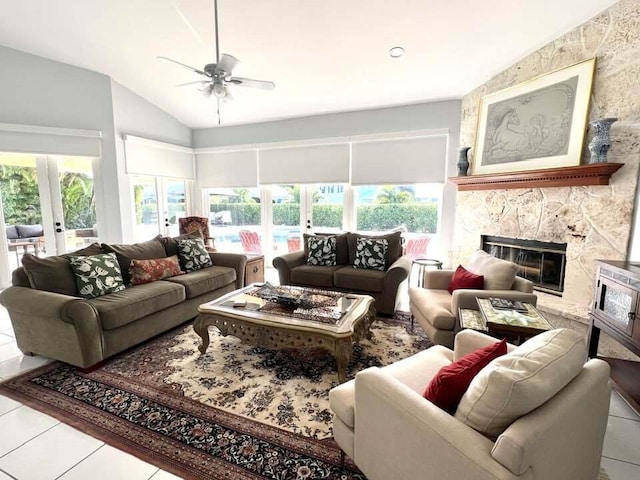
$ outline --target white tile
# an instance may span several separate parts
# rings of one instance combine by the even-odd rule
[[[0,416],[4,414],[21,406],[22,404],[9,398],[5,396],[0,395]]]
[[[610,480],[625,480],[640,479],[640,466],[607,458],[602,458],[601,462],[601,466],[607,474]]]
[[[168,472],[161,470],[156,473],[156,474],[152,476],[149,480],[182,480],[182,477],[179,477]]]
[[[121,479],[134,480],[146,480],[159,470],[158,468],[135,457],[110,446],[105,445],[75,466],[59,478],[59,480],[84,480],[89,478],[92,480],[117,480]]]
[[[8,343],[0,346],[0,363],[22,355],[22,351],[18,348],[16,342],[11,342],[13,343]]]
[[[0,457],[19,447],[23,444],[28,441],[59,423],[57,420],[44,414],[25,406],[23,406],[6,413],[0,417],[0,449]]]
[[[2,331],[13,328],[12,325],[11,321],[8,315],[8,313],[4,313],[6,314],[0,315],[0,331]],[[6,309],[3,309],[3,312],[6,312]]]
[[[15,480],[13,479],[7,475],[0,471],[0,480]]]
[[[611,396],[611,401],[609,414],[614,416],[626,418],[634,420],[640,421],[640,417],[626,402],[616,391],[612,391]]]
[[[0,377],[7,379],[43,365],[52,361],[51,360],[40,356],[27,356],[21,355],[21,356],[12,358],[12,359],[0,363]]]
[[[0,334],[1,334],[15,338],[15,334],[12,328],[11,328],[4,330],[0,330]]]
[[[16,341],[17,340],[13,337],[9,335],[1,334],[0,332],[0,345],[4,345],[10,343],[15,343]]]
[[[640,422],[635,421],[612,416],[609,416],[603,449],[603,456],[640,465],[640,448],[637,447],[640,445]]]
[[[54,479],[80,462],[100,447],[103,443],[67,425],[61,423],[0,459],[0,469],[20,480],[49,480]]]

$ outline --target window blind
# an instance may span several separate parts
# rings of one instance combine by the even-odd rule
[[[195,179],[194,164],[194,154],[191,148],[146,139],[129,135],[125,135],[126,173],[131,174],[155,176],[185,179]]]
[[[331,183],[349,183],[349,143],[340,144],[310,145],[295,147],[284,147],[260,149],[259,154],[259,184],[266,184]]]
[[[447,158],[447,134],[429,136],[353,142],[352,147],[352,172],[351,185],[407,184],[422,183],[443,183],[445,179],[445,169]]]
[[[89,130],[80,130],[50,127],[0,123],[0,151],[22,153],[70,155],[81,156],[100,157],[101,151],[101,132]]]
[[[258,184],[258,159],[257,150],[253,150],[209,152],[196,154],[196,160],[197,182],[199,188],[208,188],[225,187],[229,188],[248,187],[256,187]]]

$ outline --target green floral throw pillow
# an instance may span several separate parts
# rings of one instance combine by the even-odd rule
[[[308,255],[306,261],[307,265],[326,266],[336,266],[336,236],[309,236],[307,239]]]
[[[71,268],[74,273],[79,294],[82,298],[94,298],[111,293],[120,291],[125,289],[120,267],[115,253],[108,253],[83,257],[77,256],[72,256],[69,258]]]
[[[356,254],[353,266],[354,268],[367,269],[371,269],[383,271],[385,270],[385,257],[388,247],[388,239],[376,239],[359,237],[357,240],[356,249]]]
[[[206,249],[204,242],[201,238],[194,238],[192,239],[177,239],[177,254],[184,271],[190,272],[205,268],[213,265],[210,256]]]

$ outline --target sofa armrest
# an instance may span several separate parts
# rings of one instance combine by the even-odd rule
[[[454,272],[453,270],[428,270],[424,272],[423,283],[424,288],[428,289],[441,290],[447,290],[453,276]]]
[[[535,306],[537,302],[537,296],[532,293],[526,293],[514,290],[486,290],[464,289],[454,290],[452,297],[452,312],[457,318],[459,308],[478,310],[476,298],[481,298],[498,297],[526,303],[530,303]]]
[[[401,480],[424,478],[424,469],[429,468],[429,478],[448,480],[472,479],[477,480],[516,480],[515,476],[491,457],[493,442],[440,409],[392,376],[378,368],[373,367],[356,374],[355,383],[355,463],[370,480],[396,479]]]
[[[24,352],[33,352],[82,367],[89,367],[104,359],[102,328],[98,312],[91,303],[81,298],[23,287],[11,287],[0,293],[0,303],[6,307],[11,318],[19,348]]]
[[[245,268],[247,261],[246,255],[242,254],[226,253],[210,252],[209,254],[214,265],[219,266],[223,266],[233,268],[236,270],[236,288],[241,288],[244,286]]]
[[[496,338],[474,330],[468,329],[464,329],[456,334],[454,342],[454,355],[453,360],[456,361],[465,355],[483,347],[493,344],[499,340]],[[507,344],[507,351],[509,352],[515,349],[517,347],[511,344]]]
[[[292,269],[305,263],[305,254],[303,250],[276,257],[273,260],[273,266],[278,270],[280,285],[290,285],[291,281],[290,274]]]
[[[511,290],[515,290],[526,293],[533,293],[534,283],[531,281],[521,277],[516,276]]]

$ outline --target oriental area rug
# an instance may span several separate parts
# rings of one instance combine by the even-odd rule
[[[55,362],[1,383],[0,393],[52,416],[111,445],[186,479],[365,479],[349,460],[341,467],[341,451],[332,438],[328,391],[338,384],[335,358],[321,350],[268,350],[241,343],[236,337],[222,337],[214,327],[210,328],[211,345],[203,356],[197,348],[201,341],[189,323],[109,360],[93,372],[83,373],[71,366]],[[347,369],[349,377],[370,366],[387,365],[429,347],[430,342],[418,327],[413,334],[408,327],[408,316],[402,314],[393,319],[377,319],[371,327],[372,338],[354,346],[353,360]]]

